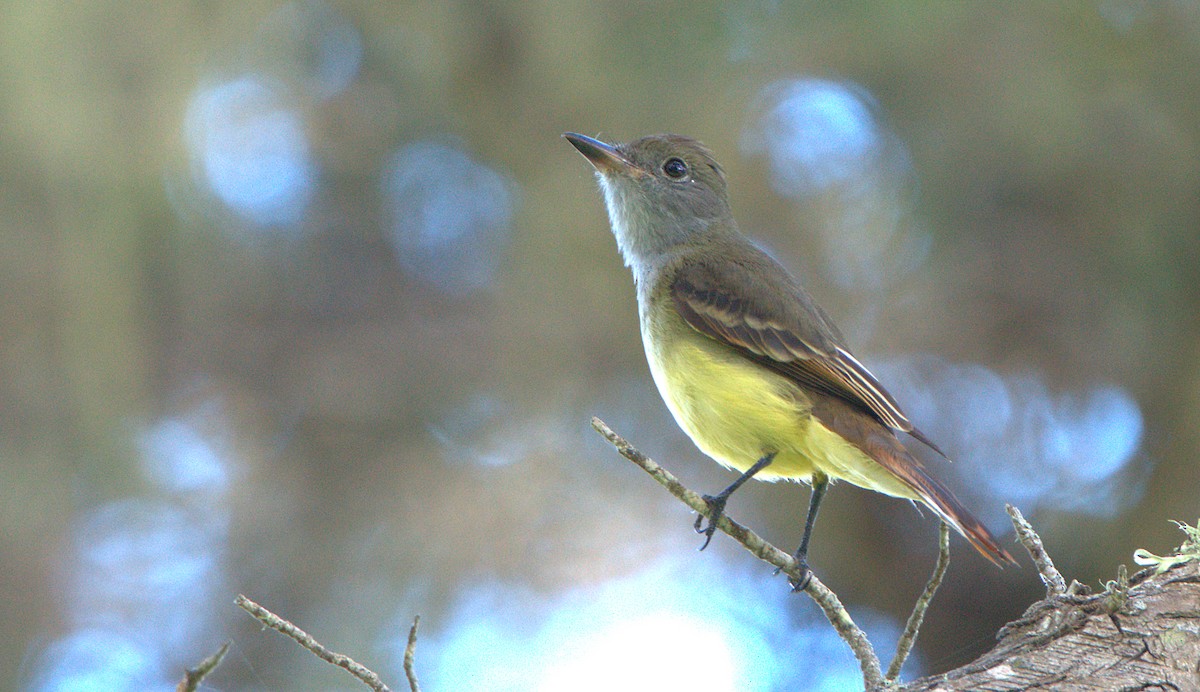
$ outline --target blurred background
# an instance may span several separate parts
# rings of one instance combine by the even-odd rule
[[[1200,406],[1200,9],[1193,3],[1128,0],[1033,4],[698,2],[658,4],[574,2],[327,3],[9,3],[0,13],[0,515],[1,689],[165,690],[228,638],[234,646],[206,690],[360,689],[353,679],[258,625],[232,603],[242,592],[402,686],[402,650],[413,614],[423,615],[416,668],[428,690],[704,689],[855,689],[858,668],[815,606],[722,535],[702,554],[687,510],[612,450],[588,425],[595,414],[702,493],[722,489],[734,476],[706,460],[675,427],[653,387],[640,345],[632,283],[617,254],[591,168],[559,135],[567,129],[618,141],[667,130],[700,137],[723,161],[741,228],[795,270],[918,424],[956,461],[926,461],[1013,549],[1003,503],[1021,506],[1067,577],[1097,586],[1140,546],[1162,554],[1182,540],[1170,519],[1196,521]],[[905,503],[839,484],[828,495],[810,559],[886,654],[933,564],[937,524]],[[1033,567],[997,571],[955,536],[949,579],[931,610],[908,675],[945,671],[989,649],[993,633],[1043,592]],[[736,494],[729,513],[788,551],[799,541],[807,488],[756,483]]]

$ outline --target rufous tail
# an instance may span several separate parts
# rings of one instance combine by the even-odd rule
[[[813,397],[813,415],[825,426],[857,447],[897,479],[910,488],[919,500],[932,509],[939,517],[963,536],[987,559],[997,565],[1017,564],[1014,558],[1000,546],[993,534],[970,512],[965,508],[952,492],[928,474],[921,464],[889,429],[869,414],[835,397]],[[924,434],[917,438],[925,441]]]
[[[907,459],[898,464],[888,464],[888,469],[920,496],[920,500],[932,510],[945,522],[951,526],[996,566],[1015,565],[1016,561],[996,540],[986,526],[966,509],[948,488],[935,480],[921,467],[919,462],[904,452]]]
[[[914,484],[914,488],[921,496],[922,501],[934,511],[939,517],[962,535],[986,558],[1001,568],[1006,564],[1018,564],[1012,556],[1000,546],[991,532],[972,514],[961,504],[951,491],[926,474],[919,468],[915,468],[916,474],[921,477],[921,482]]]
[[[963,536],[988,560],[1001,567],[1007,564],[1018,564],[1012,556],[1000,546],[996,538],[971,512],[967,510],[951,491],[926,473],[922,465],[891,435],[877,434],[868,436],[867,453],[894,475],[915,491],[921,501],[932,509],[939,517]]]

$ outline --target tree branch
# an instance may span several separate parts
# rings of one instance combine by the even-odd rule
[[[939,692],[986,689],[1001,692],[1036,689],[1050,689],[1074,692],[1101,690],[1200,690],[1200,638],[1195,635],[1200,629],[1200,550],[1190,550],[1188,541],[1172,557],[1164,558],[1166,569],[1145,570],[1130,577],[1123,564],[1118,566],[1116,579],[1108,581],[1103,592],[1093,594],[1088,587],[1073,580],[1069,587],[1046,553],[1041,540],[1019,512],[1009,508],[1021,542],[1034,558],[1047,585],[1048,597],[1030,606],[1023,615],[1000,630],[996,647],[972,663],[949,672],[915,681],[901,689],[911,692]],[[1191,537],[1197,529],[1179,524]]]
[[[902,668],[910,653],[928,608],[941,584],[949,564],[949,526],[942,521],[939,530],[939,556],[933,572],[907,621],[905,629],[897,644],[897,650],[885,676],[886,683],[893,684],[898,678]]]
[[[278,616],[267,609],[244,596],[239,594],[235,600],[236,604],[265,625],[289,637],[321,659],[344,669],[376,692],[391,692],[390,688],[372,671],[348,656],[331,651],[318,642],[306,632],[289,621]],[[410,647],[415,641],[415,622],[414,628],[410,633]]]
[[[1053,598],[1067,593],[1068,587],[1062,575],[1055,566],[1045,549],[1040,537],[1018,509],[1011,505],[1006,505],[1006,510],[1010,517],[1016,530],[1019,542],[1024,546],[1032,558],[1047,589],[1047,598]]]
[[[1139,549],[1139,562],[1154,566],[1130,577],[1122,564],[1100,594],[1073,580],[1069,586],[1048,555],[1039,536],[1015,508],[1008,508],[1019,538],[1033,558],[1047,588],[1047,598],[1030,606],[1022,617],[1000,629],[997,646],[973,662],[954,670],[895,686],[899,671],[911,650],[925,613],[947,570],[949,557],[949,530],[945,524],[940,525],[938,562],[909,619],[886,677],[867,637],[850,617],[836,595],[813,575],[806,590],[858,658],[867,690],[885,687],[901,692],[948,692],[984,689],[997,692],[1038,689],[1086,692],[1113,689],[1200,690],[1200,594],[1200,528],[1179,524],[1189,537],[1173,556],[1158,557]],[[323,660],[343,668],[377,692],[390,690],[376,674],[347,656],[329,651],[298,627],[239,594],[235,603],[265,625],[286,635]],[[598,420],[593,418],[593,426],[625,457],[639,466],[693,510],[711,519],[708,503]],[[754,555],[796,580],[802,575],[794,559],[725,515],[715,525]],[[229,647],[228,643],[186,675],[176,690],[190,692],[218,665]],[[410,628],[403,664],[412,692],[420,691],[413,664],[419,615]]]
[[[1116,579],[1107,591],[1095,594],[1082,593],[1048,598],[1029,607],[1023,616],[1000,630],[997,646],[975,661],[952,671],[912,682],[902,688],[907,692],[944,692],[987,689],[997,692],[1050,689],[1063,692],[1091,692],[1099,690],[1200,690],[1200,636],[1200,563],[1190,562],[1158,575],[1148,571],[1130,578],[1123,585]]]
[[[403,668],[409,682],[411,692],[420,692],[420,688],[415,669],[414,661],[417,638],[417,630],[420,619],[420,615],[416,615],[411,626],[403,659]]]
[[[1039,536],[1016,508],[1008,507],[1020,541],[1030,553],[1047,588],[1047,598],[1031,606],[1022,617],[1000,630],[998,646],[969,665],[893,688],[909,692],[946,692],[987,689],[995,692],[1040,689],[1079,691],[1129,689],[1200,690],[1200,638],[1194,634],[1200,630],[1200,530],[1182,526],[1190,538],[1174,557],[1156,558],[1141,550],[1138,555],[1158,567],[1129,577],[1122,567],[1101,593],[1092,594],[1086,586],[1073,581],[1068,585],[1051,560]],[[892,685],[911,648],[925,612],[948,566],[948,528],[941,526],[939,562],[911,616],[886,676],[880,673],[879,662],[864,633],[852,621],[835,594],[814,577],[807,590],[858,658],[867,690]],[[634,448],[599,419],[593,417],[592,426],[626,458],[638,465],[694,511],[709,517],[709,507],[700,495],[684,487],[674,476]],[[793,559],[726,515],[719,518],[716,526],[760,559],[795,578],[797,566]]]
[[[218,667],[231,646],[232,641],[226,641],[214,654],[206,658],[194,668],[186,670],[183,679],[177,684],[176,692],[195,692],[206,677]]]
[[[858,659],[866,689],[875,689],[885,684],[878,657],[864,632],[855,624],[835,593],[810,573],[810,578],[804,590],[824,612],[827,618]],[[709,506],[700,495],[687,488],[674,476],[635,448],[600,419],[593,416],[592,426],[615,447],[620,454],[643,469],[677,498],[699,513],[711,519]],[[723,514],[717,521],[717,528],[731,537],[758,558],[774,566],[797,582],[805,576],[792,556],[769,543],[747,528]]]

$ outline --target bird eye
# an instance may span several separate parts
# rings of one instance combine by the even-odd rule
[[[663,164],[662,171],[669,177],[678,180],[687,176],[688,172],[688,168],[684,161],[679,158],[670,158]]]

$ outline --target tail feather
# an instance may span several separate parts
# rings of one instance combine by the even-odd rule
[[[813,415],[826,427],[839,435],[862,451],[908,489],[924,504],[928,506],[944,521],[964,537],[988,560],[1001,567],[1007,564],[1017,564],[1014,558],[1000,546],[996,538],[955,496],[952,492],[928,474],[920,463],[891,431],[869,415],[834,397],[813,396]],[[910,495],[881,488],[874,489],[906,497]],[[917,434],[917,439],[931,445],[923,435]]]
[[[928,506],[944,521],[966,538],[977,551],[990,561],[1001,568],[1006,564],[1017,564],[1016,560],[1000,545],[992,533],[972,514],[964,507],[951,491],[929,476],[918,466],[911,466],[914,478],[903,478],[920,496],[921,501]]]
[[[972,544],[987,559],[1001,568],[1006,564],[1018,564],[1012,556],[1000,546],[997,540],[984,524],[962,505],[953,492],[926,473],[920,462],[908,452],[894,436],[881,431],[869,436],[864,451],[916,493],[919,499]]]

